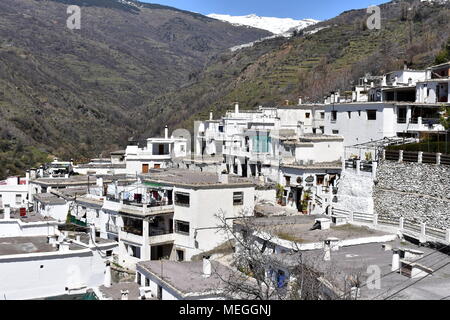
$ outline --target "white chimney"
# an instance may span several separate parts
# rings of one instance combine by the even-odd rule
[[[303,98],[299,97],[298,104],[301,105],[302,103],[302,99]]]
[[[392,265],[391,271],[397,271],[400,267],[400,259],[399,250],[397,249],[393,249],[392,264]]]
[[[209,120],[212,121],[213,119],[213,111],[211,110],[209,114]]]
[[[324,243],[324,261],[330,261],[331,259],[331,249],[330,242],[329,240],[325,240]]]
[[[239,104],[237,101],[235,104],[235,114],[239,114]]]
[[[121,290],[121,300],[128,300],[129,290]]]
[[[327,239],[329,242],[331,251],[339,251],[339,241],[340,241],[339,239],[334,237],[331,237]]]
[[[27,183],[29,183],[30,177],[30,170],[27,170],[26,173],[26,177],[25,175]]]
[[[105,275],[104,280],[104,286],[108,288],[111,287],[112,283],[111,270],[110,261],[106,261]]]
[[[56,247],[57,245],[57,236],[55,235],[50,235],[52,236],[48,236],[48,243],[52,245],[52,247]]]
[[[206,278],[211,276],[212,269],[211,271],[211,265],[210,256],[204,256],[203,259],[203,277],[205,277]]]
[[[4,220],[9,220],[11,217],[10,212],[11,214],[11,210],[10,205],[4,205]]]
[[[39,177],[41,177],[41,179],[44,175],[44,168],[41,166],[39,169]]]
[[[104,182],[103,177],[98,176],[96,180],[96,185],[101,188],[101,194],[99,195],[103,196],[103,192]]]
[[[168,127],[166,124],[165,129],[165,137],[164,135],[165,139],[168,139],[169,135]]]
[[[32,179],[36,179],[36,169],[31,169],[30,172],[30,178]]]
[[[81,235],[79,234],[76,235],[76,240],[77,242],[81,242]]]
[[[229,182],[229,178],[228,174],[224,173],[219,173],[219,182],[222,184],[228,184]]]

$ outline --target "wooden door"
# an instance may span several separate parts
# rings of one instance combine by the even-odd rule
[[[142,173],[144,173],[144,174],[149,172],[149,164],[143,164],[142,167]]]

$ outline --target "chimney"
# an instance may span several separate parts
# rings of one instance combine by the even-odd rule
[[[168,127],[166,124],[165,129],[165,139],[168,139],[169,135]]]
[[[239,114],[239,104],[237,101],[235,104],[235,114]]]
[[[392,252],[393,250],[392,262],[392,266],[391,270],[392,272],[397,271],[400,267],[400,260],[399,249],[393,249]]]
[[[26,176],[25,176],[27,183],[29,183],[30,177],[30,170],[27,170],[26,172]]]
[[[104,196],[104,182],[103,177],[98,176],[96,180],[96,184],[99,188],[100,186],[100,196]]]
[[[331,251],[339,251],[339,239],[334,237],[331,237],[327,239],[329,242]]]
[[[209,120],[212,121],[213,119],[213,111],[211,110],[209,114]]]
[[[104,282],[104,286],[108,288],[111,287],[112,283],[111,270],[110,261],[106,261],[105,273]]]
[[[81,242],[81,235],[79,234],[76,235],[76,240],[77,242]]]
[[[10,205],[4,205],[4,220],[9,220],[11,218],[10,214],[11,210]]]
[[[32,168],[30,171],[30,178],[32,179],[36,179],[36,169]]]
[[[44,175],[44,169],[42,165],[39,169],[39,177],[41,177],[41,179]]]
[[[57,236],[55,235],[52,235],[48,236],[48,243],[52,245],[53,248],[54,246],[54,249],[57,245]]]
[[[289,106],[289,100],[285,100],[285,105],[288,106]]]
[[[324,261],[330,261],[331,259],[331,247],[330,240],[325,240],[324,243]]]
[[[228,174],[224,173],[219,173],[219,183],[224,184],[228,184],[229,182],[229,178]]]
[[[404,61],[404,70],[408,70],[408,68],[407,61]]]
[[[299,97],[298,104],[301,105],[302,103],[302,97]]]
[[[412,86],[413,83],[412,78],[409,78],[408,81],[408,85],[411,86]]]
[[[129,290],[121,290],[121,300],[128,300]]]
[[[203,256],[203,277],[207,278],[211,276],[211,265],[210,256]]]

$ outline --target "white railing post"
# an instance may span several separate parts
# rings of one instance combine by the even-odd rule
[[[404,229],[404,218],[402,217],[400,217],[399,222],[399,229],[402,230]]]
[[[354,220],[354,212],[353,211],[349,211],[349,221],[353,222]]]
[[[375,214],[373,216],[373,225],[376,226],[378,225],[378,216],[379,215]]]
[[[446,232],[446,241],[450,243],[450,229],[447,229]]]
[[[386,160],[386,151],[384,148],[382,151],[382,160],[381,158],[382,161]]]
[[[443,154],[439,153],[436,153],[436,164],[439,165],[441,164],[441,155]]]
[[[423,222],[421,224],[421,236],[425,237],[426,235],[426,224],[427,223]]]
[[[398,162],[403,162],[403,150],[399,150],[399,158]]]
[[[361,160],[356,160],[356,172],[358,176],[360,174],[360,170]]]
[[[423,153],[424,152],[420,151],[418,153],[418,163],[422,163],[423,161]]]
[[[372,162],[372,177],[374,181],[376,178],[377,172],[378,162],[374,161],[376,162]]]

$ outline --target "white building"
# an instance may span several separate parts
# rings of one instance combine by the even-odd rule
[[[227,219],[239,217],[242,213],[253,214],[255,202],[255,185],[246,179],[238,177],[218,174],[177,169],[153,170],[139,178],[143,181],[127,186],[114,186],[108,193],[100,214],[104,213],[99,230],[109,238],[117,237],[119,242],[118,263],[134,270],[136,262],[144,260],[158,260],[165,257],[170,259],[179,261],[190,260],[192,256],[212,249],[227,240],[226,235],[218,229],[220,221],[216,216],[222,212]]]
[[[4,181],[0,181],[0,209],[7,205],[13,208],[27,207],[28,191],[28,186],[29,178],[28,176],[24,178],[18,177],[10,177]]]

